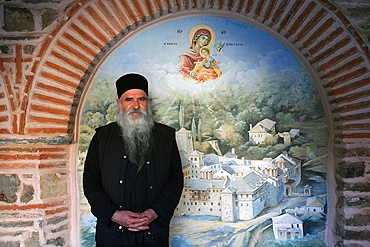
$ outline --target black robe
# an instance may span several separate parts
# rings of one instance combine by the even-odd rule
[[[145,166],[141,172],[145,172],[140,179],[146,179],[146,189],[142,193],[147,194],[141,198],[145,198],[140,207],[144,209],[152,208],[157,214],[158,218],[150,224],[149,230],[136,233],[128,231],[125,227],[119,225],[111,220],[113,213],[117,210],[134,210],[129,207],[130,203],[125,202],[125,197],[124,193],[127,189],[127,168],[129,162],[121,135],[120,128],[117,123],[112,123],[105,126],[98,128],[90,144],[85,163],[83,178],[83,186],[85,195],[91,207],[92,214],[97,218],[96,235],[96,239],[97,243],[103,246],[139,246],[139,244],[146,244],[142,246],[168,246],[169,224],[181,196],[184,181],[180,157],[176,142],[174,129],[162,124],[155,123],[153,130],[154,145],[150,154],[145,160]],[[140,240],[143,236],[144,240]]]

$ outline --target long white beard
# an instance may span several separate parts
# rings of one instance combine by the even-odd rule
[[[144,162],[145,155],[149,153],[150,149],[152,146],[152,129],[154,125],[153,116],[150,106],[148,104],[147,111],[137,110],[131,110],[127,113],[123,111],[120,106],[116,116],[116,120],[121,129],[122,138],[123,138],[129,159],[132,163],[137,164],[140,169]],[[134,119],[129,116],[130,112],[140,111],[143,114],[139,119]]]

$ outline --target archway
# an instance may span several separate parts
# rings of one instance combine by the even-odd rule
[[[83,136],[94,133],[94,128],[115,120],[111,110],[116,108],[114,81],[123,74],[134,71],[144,75],[149,79],[150,88],[149,92],[156,113],[155,119],[178,130],[177,135],[192,131],[192,137],[176,137],[183,157],[183,170],[196,175],[194,179],[185,181],[195,193],[189,196],[185,191],[175,213],[175,217],[172,222],[173,229],[178,229],[177,225],[188,216],[187,209],[191,207],[191,217],[186,218],[187,226],[182,228],[188,236],[186,240],[193,243],[197,233],[189,234],[195,227],[191,219],[198,216],[197,227],[202,220],[202,233],[210,232],[216,223],[220,227],[229,227],[237,230],[229,231],[229,237],[224,236],[222,240],[224,244],[239,234],[238,228],[246,230],[251,216],[255,221],[254,227],[269,220],[262,217],[266,214],[280,214],[279,210],[260,212],[264,209],[271,210],[271,206],[292,207],[288,197],[299,195],[295,189],[301,180],[301,165],[298,170],[284,171],[296,165],[288,160],[276,157],[283,152],[280,145],[271,140],[268,150],[248,143],[247,135],[249,123],[259,124],[276,132],[294,125],[302,127],[301,137],[306,140],[302,144],[297,138],[293,149],[298,151],[290,152],[290,146],[284,144],[284,151],[304,160],[310,158],[306,154],[311,133],[318,130],[319,122],[325,121],[322,107],[316,107],[317,92],[313,93],[312,82],[303,66],[288,48],[266,33],[252,26],[233,19],[198,15],[194,15],[157,23],[138,33],[111,54],[99,71],[87,98],[81,125]],[[208,46],[222,73],[220,77],[205,81],[199,81],[204,74],[214,76],[212,68],[200,70],[197,79],[184,78],[178,70],[179,54],[193,54],[195,50],[189,50],[189,39],[193,40],[194,33],[206,32],[212,33],[210,43],[219,44],[219,47]],[[266,165],[280,168],[277,176],[271,178],[271,190],[266,188],[262,177],[256,182],[256,177],[263,173]],[[235,224],[222,216],[234,208],[237,203],[240,207],[240,218],[246,221]],[[85,225],[81,224],[84,242],[91,240],[91,223]],[[84,203],[81,212],[82,222],[90,222],[94,220]],[[318,172],[323,182],[315,183],[315,187],[326,191],[325,176],[326,168]],[[327,140],[325,135],[320,141],[321,151],[313,156],[326,156]],[[202,175],[225,172],[229,179],[215,180]],[[221,199],[223,190],[235,191],[238,195],[236,200],[229,198]],[[183,237],[184,232],[172,230],[170,236],[170,242]],[[239,181],[245,181],[245,187],[262,191],[248,194],[238,185]],[[209,223],[204,214],[221,218],[216,222]],[[293,207],[304,206],[306,198],[300,197]],[[209,140],[218,143],[218,148],[210,149]],[[81,140],[83,151],[87,149],[89,141]],[[265,164],[262,158],[275,158],[270,164]],[[246,197],[254,198],[248,203],[238,203]],[[218,239],[210,237],[203,240],[214,243]],[[309,121],[314,121],[315,128],[309,130]],[[283,187],[287,188],[285,194],[277,192]],[[259,195],[269,193],[270,201],[266,201],[267,197]],[[284,183],[275,184],[286,175]],[[190,62],[179,68],[191,67]],[[208,187],[196,188],[198,183]],[[325,219],[319,224],[325,228]],[[319,237],[323,243],[323,233]],[[188,148],[187,141],[192,144]],[[299,179],[294,175],[299,173]]]

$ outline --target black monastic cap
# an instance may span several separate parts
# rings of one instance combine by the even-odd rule
[[[126,74],[117,79],[116,83],[117,95],[119,99],[126,91],[133,89],[139,89],[143,90],[148,96],[148,80],[143,76],[139,74],[131,73],[130,74]]]

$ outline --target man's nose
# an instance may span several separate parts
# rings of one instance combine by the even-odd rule
[[[139,100],[135,100],[134,99],[133,104],[134,109],[139,109],[140,107],[140,105]]]

